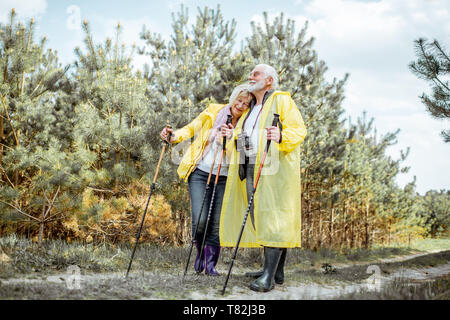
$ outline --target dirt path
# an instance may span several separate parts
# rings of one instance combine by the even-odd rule
[[[230,280],[226,293],[223,297],[220,292],[222,288],[227,270],[227,266],[223,265],[219,270],[223,276],[217,277],[209,277],[202,275],[188,275],[183,283],[181,279],[181,272],[176,270],[170,272],[158,271],[149,272],[135,271],[126,279],[123,272],[113,273],[100,273],[84,274],[75,266],[67,272],[50,276],[42,275],[30,275],[26,277],[9,279],[0,281],[0,299],[184,299],[207,300],[290,300],[313,299],[331,299],[363,290],[370,291],[380,291],[398,278],[407,279],[413,282],[420,282],[427,281],[441,277],[450,276],[450,251],[437,251],[379,260],[375,262],[359,262],[352,264],[335,264],[336,272],[329,274],[324,274],[319,270],[307,270],[296,268],[285,270],[285,284],[281,286],[277,285],[274,290],[263,294],[250,291],[248,286],[252,280],[243,277],[245,270],[235,269]],[[433,257],[439,255],[439,263],[433,267]],[[431,258],[430,262],[424,261]]]
[[[339,297],[346,294],[358,292],[362,290],[373,291],[379,291],[397,279],[407,279],[415,281],[425,281],[446,276],[450,276],[450,262],[436,267],[416,269],[409,269],[403,268],[387,276],[381,274],[377,275],[376,273],[365,281],[360,283],[352,284],[345,282],[338,282],[331,285],[327,285],[315,283],[298,283],[294,285],[276,285],[275,289],[269,292],[263,294],[250,291],[251,290],[235,287],[229,292],[224,299],[217,291],[210,290],[207,294],[199,292],[193,292],[190,298],[201,300],[205,299],[248,300],[314,300],[331,299]],[[377,266],[376,263],[371,266]],[[396,260],[399,262],[404,260]]]

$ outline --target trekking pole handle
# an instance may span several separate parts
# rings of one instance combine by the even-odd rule
[[[164,140],[163,140],[166,145],[169,145],[171,137],[172,137],[172,133],[170,132],[169,131],[167,138]],[[172,129],[172,126],[167,123],[166,126],[166,128],[171,129]]]
[[[227,115],[227,119],[226,124],[227,126],[232,123],[232,115]],[[226,137],[223,137],[223,150],[227,149],[226,148]]]
[[[166,140],[164,140],[164,145],[158,161],[154,176],[153,180],[153,184],[155,184],[163,157],[165,152],[166,146],[170,145],[169,144],[170,138],[172,134],[169,132],[168,136]],[[171,128],[171,126],[167,124],[166,128]]]
[[[272,115],[274,115],[273,122],[272,121],[272,126],[277,126],[279,122],[279,116],[280,118],[279,114],[275,113]],[[269,140],[267,141],[266,150],[264,151],[268,152],[271,142],[271,140]]]

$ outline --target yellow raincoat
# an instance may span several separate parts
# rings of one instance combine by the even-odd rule
[[[196,135],[197,135],[194,141],[187,149],[182,158],[179,166],[177,172],[180,178],[187,182],[189,176],[195,168],[197,163],[201,158],[207,142],[210,130],[213,126],[218,113],[226,105],[222,104],[210,104],[203,112],[187,125],[182,128],[174,131],[175,139],[172,143],[179,143],[189,139]]]
[[[301,247],[301,192],[300,169],[300,146],[307,133],[301,114],[295,103],[288,92],[275,91],[265,102],[262,110],[259,126],[260,132],[258,150],[255,166],[254,179],[256,178],[263,152],[267,141],[265,128],[271,127],[274,113],[279,113],[282,126],[282,140],[280,144],[272,142],[267,156],[264,165],[254,198],[254,206],[255,228],[254,228],[249,215],[240,243],[240,247],[258,247],[263,246],[288,248]],[[222,208],[219,231],[221,246],[228,247],[235,247],[248,204],[246,188],[246,180],[240,180],[238,171],[239,163],[239,155],[234,146],[232,149],[227,181]],[[234,138],[242,131],[242,125],[248,111],[248,109],[239,120],[234,131]]]

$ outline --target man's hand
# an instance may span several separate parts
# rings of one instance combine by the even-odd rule
[[[268,130],[267,131],[267,139],[270,140],[274,141],[274,142],[278,143],[280,142],[281,134],[280,130],[278,127],[272,126],[264,129]]]
[[[162,131],[161,130],[160,136],[162,140],[167,140],[167,138],[169,134],[170,133],[171,133],[171,137],[169,142],[171,142],[173,141],[175,137],[173,133],[173,129],[165,127]]]

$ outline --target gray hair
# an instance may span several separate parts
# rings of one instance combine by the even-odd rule
[[[273,80],[272,87],[272,89],[277,89],[279,84],[279,82],[278,75],[276,71],[272,66],[265,64],[258,64],[256,67],[260,66],[263,67],[264,73],[266,76],[266,78],[270,76]]]
[[[237,98],[243,93],[251,94],[250,93],[248,90],[249,86],[248,84],[242,84],[235,87],[235,88],[232,92],[229,99],[229,104],[232,105]]]

